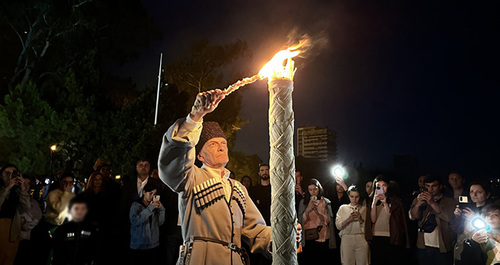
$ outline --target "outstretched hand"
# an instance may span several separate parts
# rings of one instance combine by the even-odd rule
[[[222,100],[224,99],[225,95],[224,91],[219,89],[215,89],[217,90],[212,90],[200,93],[196,97],[195,101],[192,107],[190,114],[190,118],[194,121],[198,122],[202,120],[205,115],[214,111]]]

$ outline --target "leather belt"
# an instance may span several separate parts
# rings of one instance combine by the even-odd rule
[[[231,242],[227,242],[220,240],[212,238],[204,237],[193,237],[192,240],[193,242],[198,241],[208,242],[213,243],[220,244],[228,248],[232,251],[237,253],[241,256],[243,264],[248,265],[250,264],[250,262],[248,254],[246,250],[237,246],[233,243]]]

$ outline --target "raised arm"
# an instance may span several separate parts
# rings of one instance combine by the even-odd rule
[[[197,94],[195,102],[190,113],[186,118],[177,120],[168,130],[164,136],[162,145],[160,151],[158,164],[160,179],[173,190],[177,192],[183,191],[189,180],[189,173],[195,167],[194,163],[196,158],[196,152],[195,147],[198,142],[201,133],[203,117],[207,114],[213,112],[224,97],[224,93],[220,90],[212,90]]]

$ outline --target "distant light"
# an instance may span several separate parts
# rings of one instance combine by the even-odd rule
[[[121,179],[121,175],[116,175],[115,178],[116,179],[118,180]]]
[[[331,168],[331,172],[332,176],[337,177],[335,178],[340,178],[340,177],[345,179],[347,176],[345,169],[340,165],[336,165]]]
[[[52,145],[50,148],[51,151],[56,151],[57,147],[57,145]]]
[[[24,34],[27,34],[29,32],[25,31],[24,30]]]

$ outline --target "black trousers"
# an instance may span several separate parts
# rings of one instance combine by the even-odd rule
[[[155,247],[157,248],[143,250],[139,250],[131,249],[130,252],[130,263],[131,265],[144,264],[157,264],[161,263],[160,252],[160,247]]]
[[[408,261],[405,262],[404,258],[404,254],[407,253],[406,249],[402,247],[390,244],[390,238],[388,237],[374,236],[370,243],[371,261],[371,265],[397,265],[406,264]]]
[[[334,256],[336,255],[333,250],[329,249],[329,239],[324,242],[319,242],[312,240],[306,240],[306,243],[302,253],[299,256],[299,265],[307,265],[309,264],[314,265],[323,264],[327,261],[332,261],[336,260]],[[329,264],[337,264],[339,263],[333,262]]]

